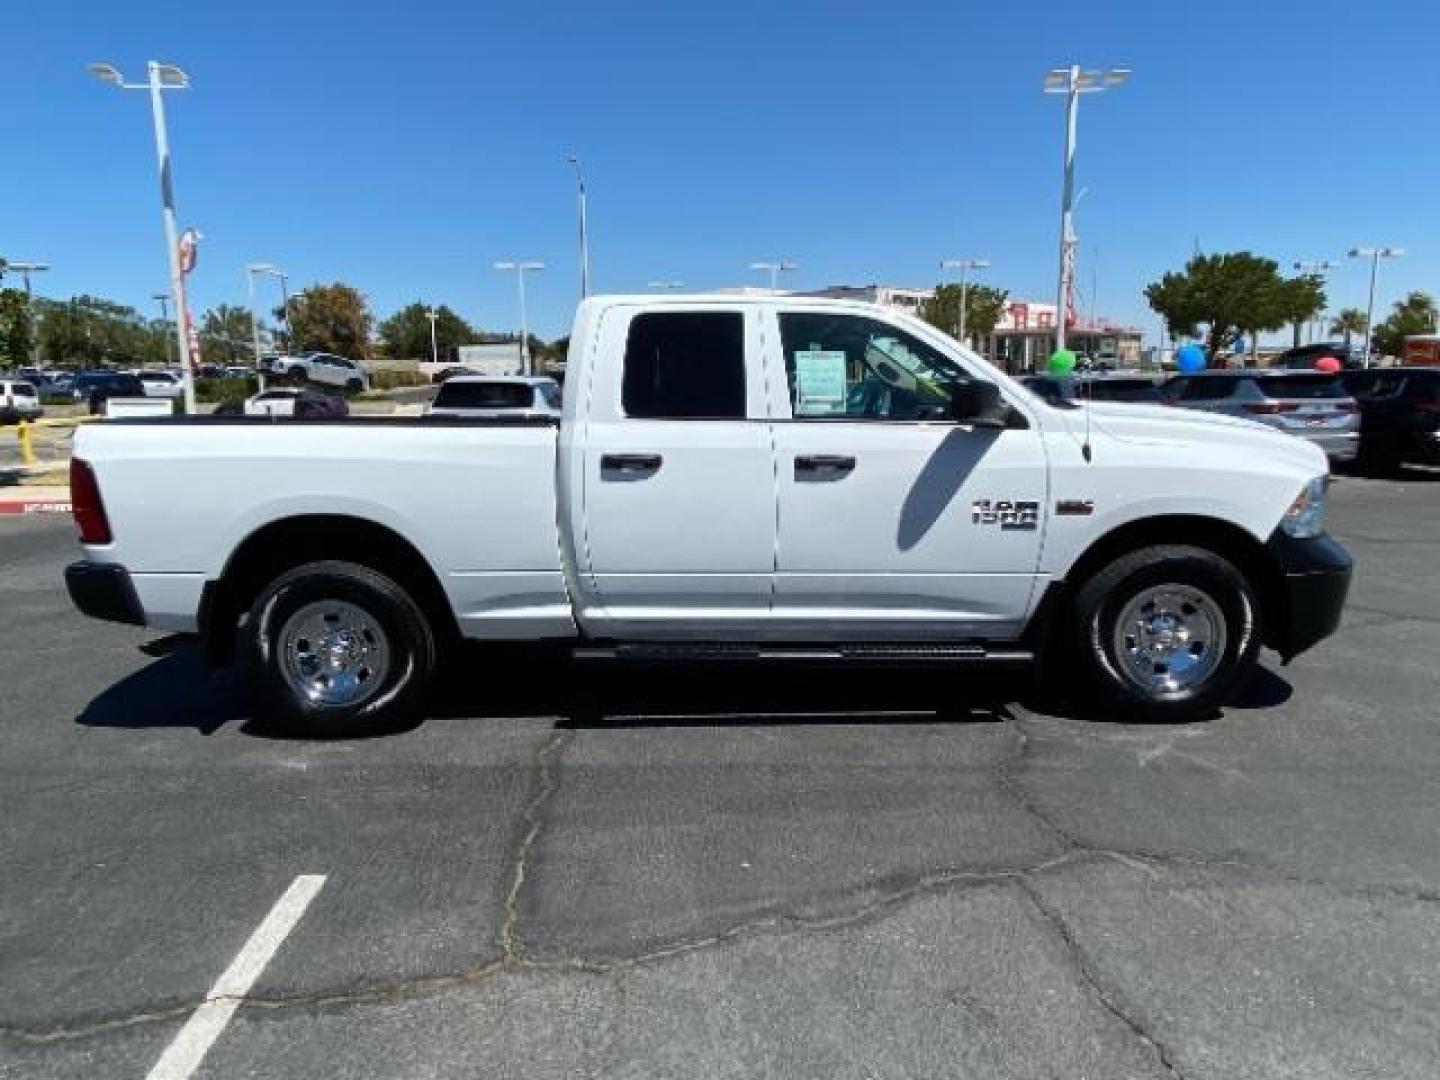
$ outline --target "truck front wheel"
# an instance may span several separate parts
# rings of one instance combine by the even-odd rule
[[[1127,719],[1156,722],[1178,722],[1210,715],[1253,675],[1262,634],[1254,590],[1234,565],[1213,551],[1191,546],[1165,545],[1143,548],[1120,557],[1085,582],[1076,594],[1075,646],[1100,701]]]
[[[371,568],[348,562],[324,561],[301,565],[280,576],[263,589],[248,613],[246,640],[248,665],[261,707],[307,735],[321,737],[352,737],[392,729],[417,716],[436,664],[435,636],[422,610],[398,583]]]

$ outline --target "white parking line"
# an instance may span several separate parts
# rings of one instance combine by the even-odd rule
[[[260,974],[301,917],[326,880],[325,875],[301,875],[292,882],[211,989],[204,1003],[198,1007],[147,1075],[147,1080],[187,1080],[194,1072]]]

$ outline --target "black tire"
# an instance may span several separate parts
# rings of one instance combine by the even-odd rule
[[[1067,644],[1102,708],[1124,719],[1142,722],[1180,722],[1207,717],[1239,691],[1254,673],[1262,636],[1259,606],[1250,583],[1228,560],[1208,549],[1178,545],[1160,545],[1137,550],[1116,559],[1081,585],[1075,597],[1073,631]],[[1169,585],[1188,598],[1174,614],[1183,621],[1189,611],[1189,627],[1198,632],[1206,613],[1223,626],[1224,642],[1205,654],[1201,632],[1189,645],[1149,663],[1144,652],[1137,648],[1130,663],[1120,655],[1121,641],[1145,645],[1137,636],[1118,634],[1118,624],[1128,606],[1148,590],[1163,590]],[[1143,676],[1172,683],[1167,686],[1141,686]],[[1142,663],[1152,674],[1132,674]],[[1192,672],[1197,681],[1185,685]],[[1198,613],[1189,601],[1199,601]],[[1162,651],[1173,638],[1161,642]]]
[[[346,384],[346,390],[352,394],[359,394],[363,389],[363,382],[358,379],[351,379]]]
[[[290,728],[311,737],[331,738],[363,736],[396,729],[418,718],[437,663],[436,637],[424,613],[401,585],[369,567],[341,561],[323,561],[300,565],[277,578],[262,590],[249,611],[244,642],[246,666],[265,720],[276,716]],[[287,628],[292,639],[305,624],[306,612],[318,612],[322,622],[330,619],[324,608],[336,604],[341,611],[360,611],[358,630],[349,637],[361,654],[346,670],[359,686],[351,702],[308,699],[295,685],[297,662],[287,651]],[[323,655],[321,644],[304,644],[303,652]],[[349,633],[352,627],[337,620],[337,629]],[[375,669],[365,668],[366,659],[375,659]],[[328,671],[316,677],[329,681]]]
[[[286,374],[286,379],[291,385],[298,386],[302,386],[306,384],[307,380],[307,371],[302,367],[297,366],[290,368]]]

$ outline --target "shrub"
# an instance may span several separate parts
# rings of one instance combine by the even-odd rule
[[[197,401],[206,403],[219,402],[235,398],[244,398],[258,391],[258,381],[252,378],[197,378],[195,382],[195,392]]]
[[[428,385],[429,380],[418,371],[403,369],[383,368],[369,372],[370,387],[375,390],[387,390],[397,388]]]

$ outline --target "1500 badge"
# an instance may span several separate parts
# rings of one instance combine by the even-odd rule
[[[1039,502],[1030,500],[998,500],[983,499],[972,502],[972,523],[978,525],[997,525],[1004,530],[1018,529],[1018,530],[1038,528],[1038,516]]]

